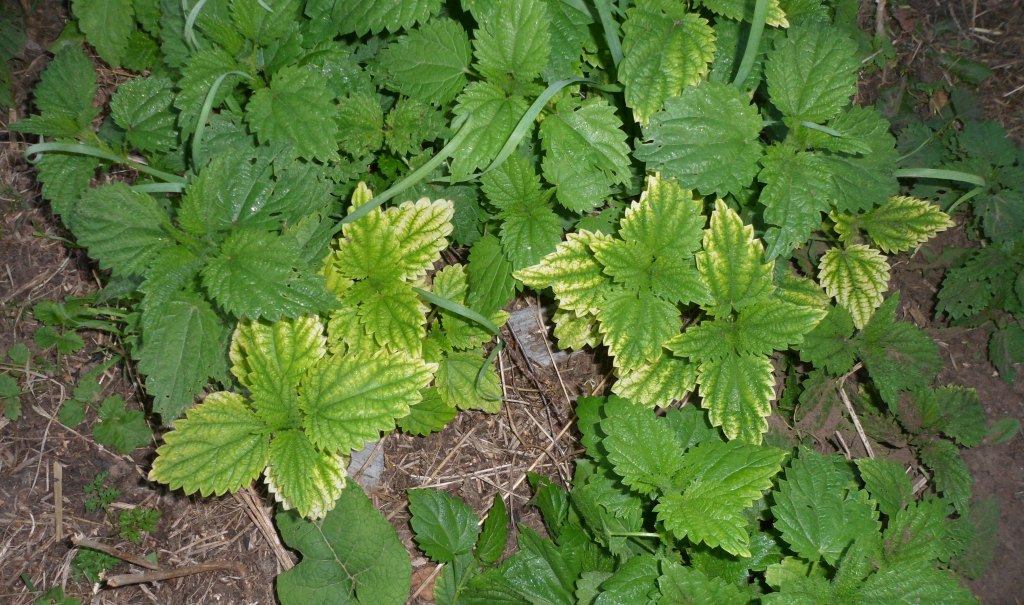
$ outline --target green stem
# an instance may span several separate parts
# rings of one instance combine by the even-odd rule
[[[842,133],[834,129],[808,121],[801,121],[800,124],[805,127],[810,129],[819,131],[830,135],[834,137],[841,138],[843,137]]]
[[[751,28],[746,47],[733,83],[737,88],[741,88],[747,79],[754,65],[766,21],[769,4],[769,0],[756,0]]]
[[[984,178],[978,175],[957,170],[924,168],[904,168],[895,170],[895,176],[899,178],[910,178],[933,179],[949,180],[968,183],[983,188],[988,188],[988,183]]]
[[[658,533],[644,532],[608,532],[608,535],[614,537],[634,537],[649,538],[660,539],[661,537]]]
[[[480,388],[484,374],[504,345],[504,342],[500,335],[500,329],[486,317],[476,311],[465,306],[420,288],[412,288],[419,295],[434,305],[478,324],[497,338],[497,344],[491,350],[477,374],[475,382],[476,389],[484,399],[495,401],[501,399],[500,394],[496,396],[486,393]]]
[[[193,52],[199,49],[198,41],[195,35],[194,28],[195,23],[199,15],[207,0],[200,0],[192,8],[187,15],[183,33],[185,39],[189,44]],[[182,5],[184,9],[185,2],[182,0]]]
[[[434,170],[458,148],[468,134],[468,128],[462,127],[438,153],[423,165],[383,192],[366,203],[360,206],[341,220],[339,225],[353,222],[360,219],[374,209],[418,183]]]
[[[137,191],[147,193],[167,193],[178,194],[183,192],[184,185],[180,183],[144,183],[146,184],[133,185],[131,188]]]
[[[54,143],[42,143],[30,146],[25,153],[26,157],[30,158],[35,155],[48,152],[58,152],[71,153],[101,158],[118,164],[129,165],[139,172],[144,173],[169,183],[185,184],[185,179],[180,176],[158,170],[138,161],[89,145],[69,143]]]
[[[961,204],[968,201],[974,197],[985,191],[985,187],[975,187],[960,197],[951,205],[947,211],[947,214],[952,214],[957,208]]]
[[[588,82],[588,78],[572,78],[558,81],[548,86],[535,100],[521,118],[501,149],[489,166],[481,172],[467,177],[460,182],[478,178],[499,166],[515,151],[547,103],[560,91],[567,86],[577,83]]]
[[[614,65],[617,69],[623,58],[623,53],[618,33],[618,28],[612,15],[611,0],[596,0],[595,3],[605,36],[606,41],[613,60]]]
[[[216,94],[224,80],[231,75],[238,75],[247,79],[251,79],[250,75],[244,72],[234,70],[220,75],[213,83],[204,100],[193,136],[191,154],[192,158],[193,168],[197,170],[202,165],[201,158],[201,144],[206,125],[207,120],[212,108]]]

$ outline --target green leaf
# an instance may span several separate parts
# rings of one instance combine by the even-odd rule
[[[540,262],[544,256],[555,250],[562,237],[562,224],[558,216],[548,204],[538,204],[534,206],[518,208],[502,213],[501,240],[502,249],[509,260],[513,271],[534,265]]]
[[[611,240],[610,236],[586,231],[568,232],[565,241],[560,244],[537,265],[514,272],[514,277],[530,287],[538,290],[551,287],[559,303],[560,308],[577,314],[596,313],[602,308],[605,296],[605,285],[608,278],[604,275],[602,265],[598,263],[590,249],[590,243],[599,240]]]
[[[334,295],[327,290],[323,278],[304,267],[294,240],[261,231],[237,230],[225,239],[216,256],[210,259],[202,271],[203,284],[213,299],[229,312],[238,317],[265,318],[270,320],[327,310],[337,305]]]
[[[561,349],[574,349],[578,350],[588,346],[595,347],[601,343],[601,337],[596,316],[589,314],[580,316],[570,311],[564,311],[558,308],[552,316],[552,320],[555,325],[553,333]]]
[[[517,82],[528,83],[538,76],[546,65],[550,54],[550,31],[547,26],[548,19],[547,6],[543,0],[495,0],[492,10],[480,20],[480,29],[475,31],[474,51],[477,61],[477,68],[483,77],[492,81],[499,81],[503,78],[510,77]]]
[[[665,177],[677,179],[683,188],[696,189],[704,196],[715,192],[719,197],[747,188],[757,173],[757,162],[761,155],[761,147],[757,142],[763,120],[744,92],[733,86],[715,82],[704,82],[697,86],[685,88],[680,95],[667,99],[664,109],[654,114],[643,130],[643,141],[639,142],[634,153],[635,157],[648,165],[648,170],[661,172]]]
[[[626,210],[620,225],[619,235],[624,239],[640,242],[647,250],[654,254],[684,258],[688,258],[700,248],[706,218],[703,214],[703,201],[692,192],[681,188],[678,184],[659,175],[648,176],[646,187],[639,201],[632,203]]]
[[[860,535],[869,535],[878,532],[878,514],[867,493],[856,488],[850,468],[836,456],[823,456],[803,447],[798,458],[793,460],[773,495],[775,503],[771,509],[776,519],[775,527],[792,550],[812,563],[822,559],[834,566],[845,549]]]
[[[125,408],[125,401],[119,396],[114,395],[105,399],[101,405],[98,414],[99,420],[93,427],[93,435],[98,443],[112,447],[121,454],[128,454],[137,448],[147,445],[151,441],[153,435],[146,421],[144,412],[133,410],[128,412]]]
[[[757,355],[745,355],[731,354],[718,359],[702,360],[698,368],[697,380],[702,398],[701,406],[708,410],[712,426],[720,426],[727,437],[757,444],[761,442],[762,436],[769,428],[766,419],[771,413],[771,402],[775,396],[774,370],[769,358]]]
[[[83,339],[80,335],[73,331],[61,331],[50,326],[41,326],[33,335],[33,340],[40,349],[47,350],[55,347],[60,354],[70,354],[78,351],[84,348],[85,344]]]
[[[428,388],[422,392],[422,400],[410,407],[410,414],[396,420],[397,425],[403,432],[414,435],[423,436],[442,430],[445,426],[457,416],[457,410],[443,401],[436,388]]]
[[[584,10],[582,6],[559,1],[555,2],[549,1],[547,5],[550,16],[549,28],[551,49],[548,63],[541,76],[547,83],[578,76],[582,73],[581,57],[585,48],[589,48],[593,39],[589,28],[594,21],[589,9]]]
[[[509,520],[506,506],[500,493],[496,493],[491,506],[481,528],[481,532],[476,547],[476,556],[482,563],[489,564],[496,563],[501,557],[504,552],[508,538],[509,530],[508,524]]]
[[[263,472],[270,455],[270,440],[263,424],[249,408],[246,401],[241,395],[227,392],[218,392],[208,395],[203,403],[190,409],[185,418],[175,422],[174,430],[164,435],[164,444],[158,448],[148,479],[166,484],[172,489],[182,488],[187,495],[199,491],[204,496],[234,492],[248,485]]]
[[[905,604],[918,603],[944,603],[960,605],[976,604],[977,601],[969,591],[961,586],[957,577],[951,572],[935,568],[930,562],[910,561],[886,567],[867,578],[857,594],[867,603]]]
[[[385,30],[392,32],[413,27],[417,23],[423,23],[438,12],[442,4],[441,0],[378,0],[368,3],[361,0],[311,0],[307,3],[306,14],[313,19],[325,19],[337,27],[337,33],[342,35],[353,33],[362,36],[369,32],[375,35]]]
[[[169,225],[169,219],[152,196],[131,189],[126,183],[117,182],[85,191],[73,209],[74,218],[71,223],[75,235],[79,243],[88,248],[90,255],[99,261],[101,267],[110,269],[117,275],[133,274],[143,275],[149,265],[161,252],[172,244],[173,240],[164,229]]]
[[[882,205],[860,215],[837,214],[833,216],[840,239],[845,242],[855,241],[859,229],[865,231],[869,239],[883,252],[890,253],[907,251],[932,238],[939,232],[953,226],[949,216],[932,203],[916,198],[904,196],[895,196]]]
[[[714,304],[706,307],[714,316],[722,316],[755,303],[770,294],[773,289],[771,275],[773,263],[764,263],[764,249],[762,243],[754,238],[753,226],[745,225],[739,215],[719,199],[712,214],[709,227],[704,234],[704,250],[696,255],[698,269],[709,287]]]
[[[622,399],[615,399],[607,402],[604,409],[607,416],[600,424],[601,429],[606,435],[601,443],[607,452],[607,458],[624,484],[636,492],[649,496],[671,491],[674,477],[683,467],[683,448],[676,442],[674,433],[667,423],[657,417],[649,410]]]
[[[664,343],[677,333],[681,322],[678,308],[673,304],[648,292],[636,292],[624,289],[609,293],[597,313],[604,342],[615,359],[614,364],[620,368],[635,368],[654,361],[661,355]]]
[[[935,378],[943,365],[936,343],[922,330],[911,323],[895,321],[895,311],[899,303],[898,294],[889,298],[875,313],[858,337],[860,355],[881,397],[894,413],[897,408],[900,392],[927,387]]]
[[[618,379],[612,386],[612,392],[645,407],[667,407],[671,402],[683,399],[687,393],[696,388],[697,366],[690,362],[671,355],[665,350],[657,360],[639,367],[626,370],[617,370],[616,375]],[[564,341],[558,329],[563,324],[559,324],[555,331],[561,345]]]
[[[393,282],[375,283],[372,279],[357,283],[349,290],[344,300],[359,301],[355,312],[363,329],[371,336],[377,344],[389,351],[402,351],[415,355],[420,354],[422,341],[425,336],[426,310],[413,290],[403,283],[397,281]]]
[[[696,85],[706,76],[715,51],[715,34],[707,20],[687,10],[684,6],[666,2],[643,2],[626,10],[626,19],[622,24],[623,36],[622,45],[623,59],[618,69],[619,80],[624,86],[626,105],[631,108],[637,123],[646,124],[652,115],[662,109],[666,99],[677,96],[687,87]]]
[[[843,107],[847,106],[856,90],[857,72],[859,65],[857,49],[855,43],[832,28],[820,26],[791,27],[785,38],[779,39],[767,56],[765,72],[769,96],[773,104],[786,116],[793,119],[821,123],[833,118]]]
[[[133,4],[132,0],[72,0],[72,11],[78,21],[78,28],[84,33],[90,44],[94,47],[101,58],[113,67],[118,67],[123,59],[130,34],[135,31]]]
[[[321,519],[332,509],[346,486],[346,459],[330,451],[318,449],[302,431],[293,429],[276,432],[270,441],[270,452],[266,470],[266,482],[269,490],[282,505],[284,510],[295,509],[301,516],[311,519]]]
[[[493,365],[489,365],[478,382],[477,378],[485,361],[479,350],[449,352],[440,362],[436,375],[436,384],[442,400],[451,407],[462,409],[477,409],[494,414],[500,410],[502,390],[501,385]]]
[[[302,559],[297,566],[277,576],[277,595],[283,605],[307,605],[313,603],[329,603],[371,605],[401,605],[409,595],[411,584],[411,567],[409,556],[393,528],[380,514],[358,485],[353,483],[343,491],[334,509],[320,521],[307,521],[294,514],[281,512],[276,515],[275,522],[285,543],[301,553]]]
[[[101,162],[96,158],[84,155],[58,153],[44,153],[35,164],[38,179],[42,185],[42,196],[50,201],[53,212],[62,216],[68,226],[74,219],[72,210],[76,201],[90,185]]]
[[[600,205],[614,183],[626,184],[630,181],[629,151],[621,121],[615,114],[615,108],[603,100],[593,100],[579,106],[572,105],[560,107],[558,111],[545,117],[540,126],[541,143],[546,153],[542,162],[542,168],[545,178],[556,186],[556,198],[563,207],[575,211],[585,211]],[[592,196],[578,195],[582,190],[572,184],[581,171],[599,179],[603,185],[593,191],[605,191]]]
[[[165,78],[147,77],[129,80],[119,87],[111,99],[110,106],[111,116],[118,125],[125,130],[127,141],[141,151],[152,152],[162,152],[174,148],[177,144],[176,117],[172,110],[174,83]]]
[[[931,471],[936,490],[962,515],[966,514],[968,510],[973,478],[969,470],[960,455],[958,447],[949,441],[936,439],[921,447],[919,454],[923,464]]]
[[[376,152],[382,147],[384,140],[384,116],[379,97],[376,93],[363,92],[359,91],[351,94],[341,99],[337,108],[336,117],[340,148],[353,157],[361,157]]]
[[[867,490],[878,503],[879,511],[891,518],[913,500],[913,487],[909,478],[902,466],[890,460],[882,459],[862,458],[855,461]]]
[[[61,423],[69,427],[76,427],[84,421],[86,409],[85,405],[82,401],[75,399],[67,399],[61,406],[58,411],[58,417]],[[19,414],[20,416],[20,401],[18,405]]]
[[[749,545],[748,522],[743,512],[771,486],[773,477],[780,471],[786,452],[772,447],[750,445],[735,441],[725,443],[711,441],[697,445],[686,452],[675,484],[682,489],[682,493],[669,493],[660,498],[654,509],[665,526],[680,539],[687,537],[694,543],[705,543],[712,547],[718,547],[735,556],[750,557]],[[715,515],[707,515],[708,510],[715,510]]]
[[[946,520],[948,505],[940,499],[930,496],[920,501],[911,501],[909,505],[890,514],[889,522],[883,535],[883,545],[885,558],[888,562],[923,561],[930,562],[940,558],[947,560],[949,556],[950,539],[949,526]]]
[[[504,255],[498,238],[488,235],[475,242],[470,249],[467,276],[470,291],[468,299],[469,306],[487,317],[505,305],[515,294],[515,280],[512,276],[512,266]]]
[[[407,280],[419,278],[427,272],[440,257],[440,253],[448,246],[447,236],[451,234],[453,228],[451,223],[454,213],[454,203],[448,200],[437,200],[432,202],[425,197],[415,202],[405,202],[397,207],[389,208],[385,213],[393,233],[392,237],[397,241],[400,251],[399,267],[402,271],[402,278]]]
[[[461,131],[464,135],[464,141],[453,154],[450,168],[453,181],[463,180],[475,171],[488,165],[508,140],[518,122],[528,108],[526,100],[519,96],[506,94],[500,87],[487,82],[474,82],[467,85],[458,98],[454,112],[457,120],[465,120]]]
[[[187,63],[182,70],[182,76],[177,85],[180,90],[173,104],[179,109],[178,124],[187,132],[194,132],[206,98],[217,79],[226,75],[213,99],[213,108],[217,108],[229,95],[241,79],[238,74],[225,75],[235,71],[244,71],[231,54],[220,48],[213,48],[199,51],[188,57]]]
[[[1024,330],[1014,322],[993,331],[988,346],[988,356],[1003,381],[1011,384],[1015,382],[1016,376],[1016,363],[1024,362]],[[939,297],[946,289],[947,278]]]
[[[379,66],[387,75],[384,85],[390,89],[422,102],[445,105],[457,96],[466,86],[466,75],[472,56],[468,34],[458,22],[445,18],[432,20],[388,46],[379,56]]]
[[[663,564],[663,572],[658,582],[661,598],[658,605],[746,605],[750,600],[750,595],[734,584],[730,584],[721,578],[706,575],[699,570],[674,563]]]
[[[953,568],[959,573],[971,579],[977,579],[982,576],[992,563],[996,548],[999,542],[997,537],[1000,526],[1000,502],[993,497],[979,502],[972,503],[967,521],[973,529],[974,538],[958,556],[953,561]]]
[[[773,226],[766,231],[765,238],[768,244],[766,255],[769,259],[777,257],[787,257],[791,251],[803,245],[815,230],[821,228],[822,212],[829,210],[830,184],[824,177],[822,163],[816,154],[799,150],[787,143],[770,146],[761,161],[763,167],[758,178],[765,186],[759,197],[759,202],[765,206],[764,219]]]
[[[228,331],[222,320],[204,299],[191,294],[180,293],[171,297],[167,302],[154,308],[150,325],[144,325],[145,341],[138,352],[139,370],[146,378],[146,390],[154,398],[153,411],[161,415],[163,421],[167,423],[179,416],[211,378],[226,378],[226,349]]]
[[[477,516],[469,505],[446,493],[430,489],[408,489],[410,521],[418,545],[423,552],[434,561],[442,563],[452,563],[457,556],[472,552],[480,530]]]
[[[384,139],[389,149],[399,155],[416,155],[421,151],[425,143],[429,144],[442,136],[447,128],[446,118],[439,108],[417,100],[403,97],[398,100],[385,119]],[[450,187],[443,195],[447,196],[452,195]]]
[[[230,348],[231,372],[250,393],[258,415],[272,428],[286,426],[297,417],[295,387],[311,369],[326,355],[326,342],[323,323],[316,316],[305,316],[292,320],[282,320],[269,324],[250,321],[241,321],[235,329]]]
[[[819,280],[829,296],[835,298],[838,303],[849,311],[856,327],[863,328],[877,308],[882,304],[885,292],[888,288],[889,274],[890,270],[886,258],[876,250],[864,244],[855,244],[829,249],[819,261]]]
[[[804,341],[800,348],[800,358],[827,372],[830,376],[841,376],[853,367],[857,354],[856,346],[852,339],[854,330],[853,318],[844,307],[832,306],[823,320],[805,335]]]
[[[336,160],[339,135],[338,123],[335,118],[335,105],[325,77],[313,69],[301,67],[287,67],[275,73],[269,87],[255,91],[246,108],[246,119],[261,143],[290,143],[300,157],[325,161]]]
[[[284,36],[289,32],[291,24],[299,17],[303,3],[299,0],[235,0],[231,0],[231,14],[234,24],[241,34],[259,46],[266,46],[270,43]]]
[[[742,353],[769,355],[776,350],[784,350],[803,342],[805,334],[814,328],[826,313],[825,308],[791,304],[771,297],[742,310],[735,322],[737,337],[737,350]]]
[[[420,402],[420,393],[432,378],[432,366],[404,354],[371,357],[368,351],[330,358],[313,368],[300,390],[299,406],[306,415],[303,422],[306,435],[318,448],[344,452],[360,449],[365,442],[378,439],[380,432],[394,429],[396,419],[408,414],[410,406]]]
[[[58,52],[42,74],[39,84],[34,89],[35,104],[41,115],[32,116],[10,125],[11,130],[46,136],[75,138],[91,131],[91,122],[100,113],[100,108],[92,106],[96,92],[96,76],[92,62],[80,47],[73,45],[66,45]]]
[[[699,0],[699,3],[715,13],[736,20],[744,20],[749,22],[753,20],[755,3],[751,0]],[[766,18],[766,25],[781,27],[787,27],[789,23],[778,0],[769,0]],[[788,5],[793,2],[786,2],[788,11]]]

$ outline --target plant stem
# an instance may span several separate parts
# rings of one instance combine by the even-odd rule
[[[618,28],[613,17],[611,7],[610,0],[596,0],[595,4],[602,26],[607,44],[615,67],[618,68],[623,58],[623,53],[618,33]]]
[[[733,83],[737,88],[741,88],[748,77],[753,67],[757,54],[767,17],[768,7],[769,3],[768,0],[756,0],[752,23],[746,47]]]
[[[25,152],[26,157],[30,158],[35,155],[48,152],[61,152],[85,155],[107,160],[119,164],[129,165],[140,173],[144,173],[169,183],[184,184],[185,178],[159,170],[125,156],[118,155],[91,145],[68,143],[55,143],[51,142],[32,145]]]
[[[913,178],[936,179],[949,180],[968,183],[984,188],[988,187],[987,180],[978,175],[962,171],[946,169],[918,168],[904,168],[895,170],[895,176],[899,178]]]

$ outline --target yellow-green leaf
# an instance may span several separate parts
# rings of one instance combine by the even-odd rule
[[[882,304],[885,292],[888,287],[890,269],[885,257],[878,251],[863,244],[856,244],[840,248],[833,248],[824,254],[819,264],[819,280],[824,287],[828,295],[834,297],[838,304],[850,311],[856,328],[863,328],[876,308]]]

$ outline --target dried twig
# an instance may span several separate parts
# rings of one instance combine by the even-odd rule
[[[128,585],[153,582],[213,571],[228,571],[233,572],[243,578],[246,574],[245,567],[239,562],[215,562],[188,566],[173,569],[159,570],[135,574],[123,574],[103,577],[108,587],[120,587]]]
[[[77,534],[71,540],[74,545],[102,552],[128,562],[150,570],[159,570],[160,566],[144,558],[127,553],[100,541]]]

